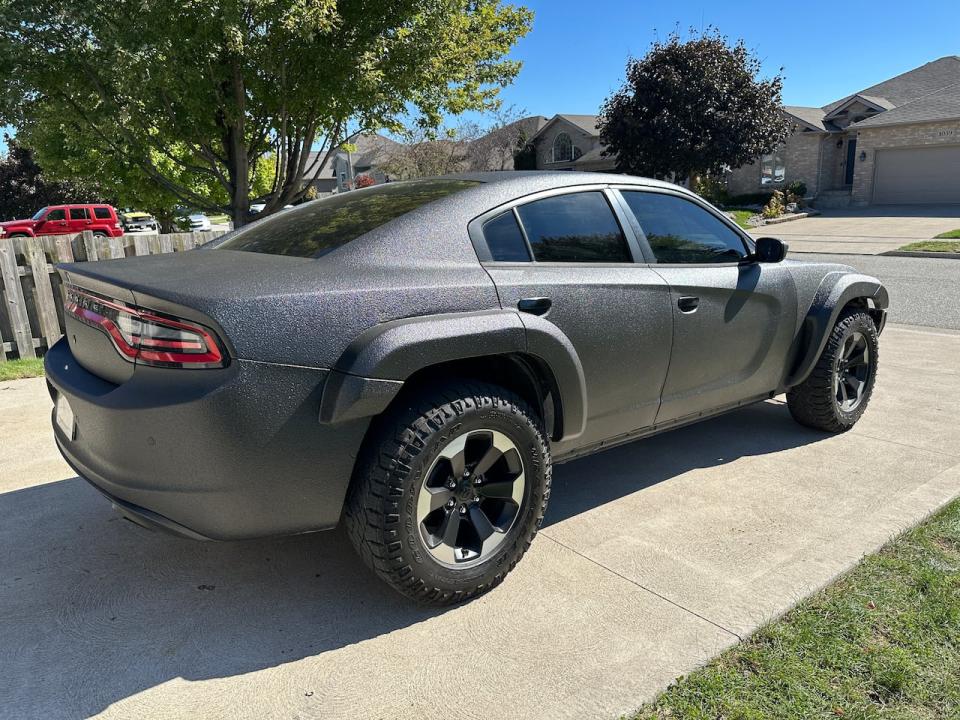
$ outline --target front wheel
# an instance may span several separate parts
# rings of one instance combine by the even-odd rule
[[[449,605],[472,598],[498,585],[526,552],[542,521],[550,491],[551,461],[541,419],[524,400],[504,388],[483,383],[454,382],[443,389],[399,405],[380,420],[366,442],[347,498],[345,518],[351,541],[367,565],[402,594],[431,605]]]
[[[862,309],[849,309],[841,313],[813,370],[804,382],[787,392],[788,407],[795,420],[806,426],[830,432],[842,432],[851,428],[862,416],[869,402],[875,382],[878,358],[878,332],[872,318]]]

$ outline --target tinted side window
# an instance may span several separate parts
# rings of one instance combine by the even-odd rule
[[[492,257],[494,261],[517,262],[528,262],[530,258],[527,246],[515,217],[512,211],[507,211],[488,221],[483,224],[483,233]]]
[[[690,201],[676,196],[650,192],[622,191],[623,196],[636,217],[658,262],[665,263],[712,263],[735,262],[747,256],[747,250],[741,237],[719,219]]]
[[[366,189],[340,193],[304,204],[250,224],[205,247],[308,258],[318,258],[387,223],[422,206],[477,185],[475,181],[447,179],[431,179],[382,184]]]
[[[110,209],[106,207],[94,207],[94,213],[95,217],[99,219],[111,219]]]
[[[78,220],[89,219],[89,213],[87,208],[69,208],[70,220]]]
[[[595,191],[549,197],[519,206],[518,211],[536,260],[543,262],[561,262],[604,263],[633,262],[622,231],[603,193]]]
[[[45,220],[49,221],[54,220],[65,220],[66,218],[65,209],[54,209],[49,212],[45,218]]]

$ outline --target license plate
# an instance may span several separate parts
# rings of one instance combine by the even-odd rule
[[[75,432],[75,419],[73,411],[64,395],[59,395],[55,404],[55,421],[57,425],[69,440],[73,440]]]

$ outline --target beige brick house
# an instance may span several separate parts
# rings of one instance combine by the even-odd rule
[[[820,206],[887,204],[960,203],[960,56],[946,56],[819,108],[788,106],[784,110],[794,122],[794,130],[782,148],[728,174],[727,187],[732,194],[754,193],[783,187],[796,179],[805,182],[808,194]]]
[[[547,121],[530,140],[536,151],[536,168],[542,170],[613,171],[616,165],[614,157],[602,157],[604,147],[601,143],[597,126],[598,118],[594,115],[557,114]]]

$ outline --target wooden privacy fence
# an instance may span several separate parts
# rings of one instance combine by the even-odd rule
[[[64,331],[60,279],[54,268],[55,263],[74,262],[88,262],[191,250],[219,236],[223,232],[184,233],[160,235],[131,234],[120,237],[99,237],[88,231],[80,234],[36,237],[0,238],[0,285],[3,301],[0,311],[0,361],[16,358],[32,358],[41,355],[61,337]]]

